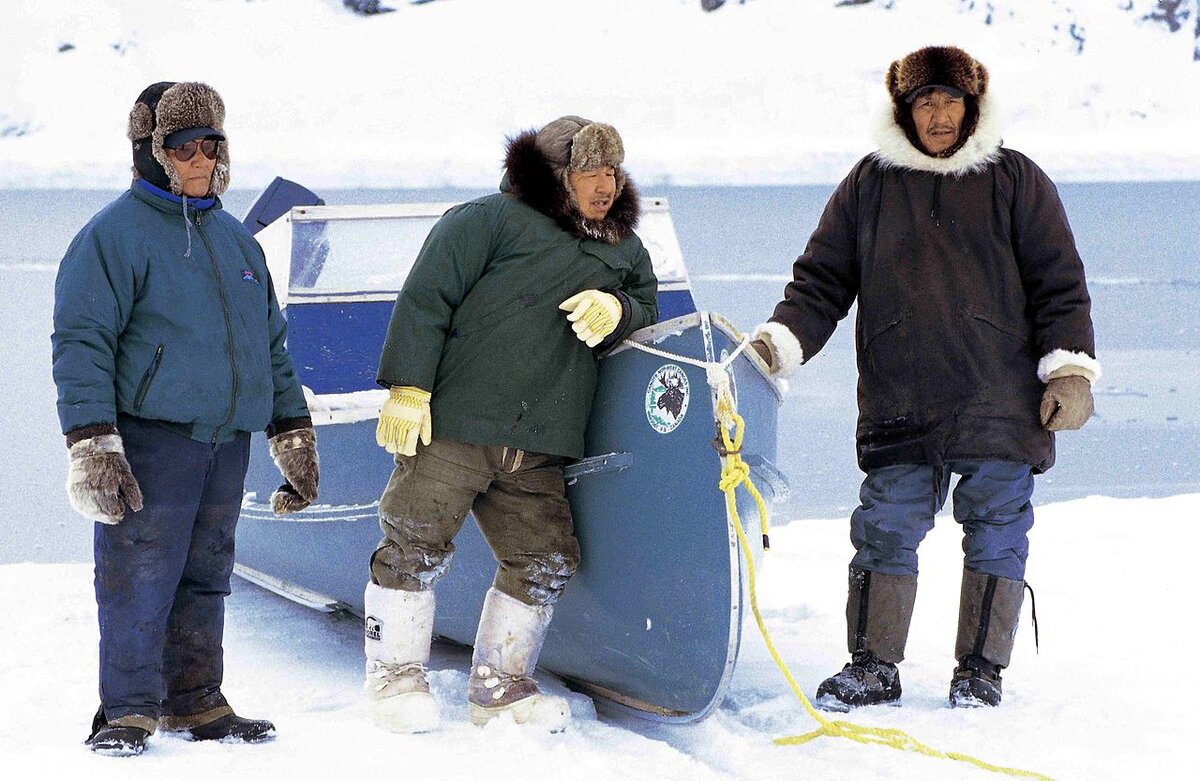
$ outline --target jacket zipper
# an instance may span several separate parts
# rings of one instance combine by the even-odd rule
[[[930,215],[930,218],[934,220],[935,226],[940,226],[940,197],[942,182],[942,176],[935,174],[934,189]]]
[[[145,373],[138,387],[135,398],[134,405],[134,410],[140,410],[152,382],[159,368],[164,350],[164,345],[161,344],[157,346],[152,363]]]
[[[232,377],[229,410],[225,420],[214,430],[211,442],[216,445],[219,432],[232,421],[235,413],[237,395],[239,383],[239,378],[236,365],[232,321],[228,303],[216,258],[201,223],[202,212],[196,211],[195,225],[207,252],[213,270],[226,327],[227,349]]]

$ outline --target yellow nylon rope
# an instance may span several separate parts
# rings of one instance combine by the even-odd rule
[[[1037,772],[995,765],[961,753],[941,751],[926,745],[898,729],[861,726],[842,720],[830,721],[821,716],[810,703],[774,646],[758,607],[756,591],[756,573],[752,553],[745,535],[736,506],[735,491],[743,483],[755,501],[763,534],[764,550],[767,546],[768,518],[764,501],[749,476],[749,467],[740,456],[745,427],[744,419],[736,413],[728,387],[717,389],[718,400],[717,407],[718,428],[724,451],[719,488],[725,495],[728,514],[732,520],[747,567],[749,592],[752,611],[769,652],[797,698],[811,717],[822,726],[802,735],[774,738],[775,745],[801,745],[822,736],[847,738],[860,743],[884,745],[895,749],[915,752],[928,756],[965,762],[988,771],[1009,775],[1051,781],[1050,777]],[[735,431],[731,439],[729,432],[730,427]]]

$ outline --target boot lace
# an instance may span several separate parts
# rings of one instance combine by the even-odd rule
[[[521,674],[510,674],[494,669],[487,665],[479,665],[473,669],[472,676],[477,687],[481,687],[486,693],[486,699],[493,704],[504,704],[539,693],[536,682],[529,676]]]
[[[408,691],[427,691],[426,668],[422,663],[391,664],[375,660],[369,660],[367,666],[366,674],[369,679],[368,686],[376,692],[381,693],[390,688],[397,688],[401,690],[395,693],[400,693]]]

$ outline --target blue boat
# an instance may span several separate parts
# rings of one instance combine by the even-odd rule
[[[721,363],[746,432],[741,455],[767,503],[786,497],[787,481],[776,467],[776,423],[781,391],[754,350],[741,349],[744,337],[720,315],[697,311],[666,200],[646,197],[638,232],[651,254],[659,280],[660,323],[637,332],[601,358],[598,388],[586,439],[586,456],[565,469],[583,562],[559,601],[538,665],[621,710],[652,719],[685,722],[704,718],[721,702],[737,659],[746,593],[746,570],[719,481],[722,459],[715,446],[717,397],[705,367]],[[430,227],[453,203],[330,207],[291,183],[278,179],[247,217],[266,252],[274,283],[289,324],[289,348],[312,410],[321,458],[321,502],[293,516],[275,517],[268,502],[280,479],[263,442],[253,447],[237,541],[238,574],[318,610],[347,609],[361,616],[370,555],[379,541],[378,499],[393,467],[391,457],[374,443],[377,414],[386,394],[373,380],[394,299]],[[497,564],[472,518],[455,540],[457,551],[447,576],[439,583],[435,635],[470,646]],[[746,492],[739,492],[737,508],[756,557],[761,549],[758,512]]]

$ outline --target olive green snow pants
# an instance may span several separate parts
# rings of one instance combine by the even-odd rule
[[[562,458],[497,446],[484,446],[447,440],[435,440],[427,447],[419,446],[416,456],[397,456],[395,468],[381,497],[379,513],[383,538],[372,557],[369,567],[372,581],[385,588],[419,591],[431,589],[447,570],[455,549],[452,541],[471,510],[499,565],[493,586],[528,605],[553,605],[578,565],[580,552],[565,491]]]

